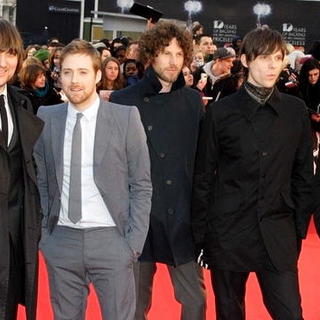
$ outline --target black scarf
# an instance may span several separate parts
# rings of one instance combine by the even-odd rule
[[[268,100],[272,94],[274,89],[274,87],[270,88],[260,87],[256,86],[251,83],[247,81],[246,82],[244,85],[246,90],[250,96],[254,99],[260,104],[264,105]]]

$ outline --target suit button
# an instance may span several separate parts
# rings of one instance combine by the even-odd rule
[[[174,209],[170,208],[167,210],[167,212],[169,215],[173,215],[174,213]]]
[[[144,102],[149,102],[151,100],[147,97],[144,97],[143,101],[144,99]]]
[[[148,125],[150,126],[147,126],[147,130],[150,131],[152,131],[153,128],[152,125]]]
[[[172,185],[172,180],[166,180],[166,184],[168,185]]]
[[[160,152],[162,153],[159,153],[159,157],[162,159],[164,159],[166,155],[164,152]]]
[[[262,152],[262,156],[264,157],[268,155],[268,152]]]

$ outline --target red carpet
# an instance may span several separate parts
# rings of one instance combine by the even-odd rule
[[[299,264],[301,294],[305,320],[320,320],[320,240],[317,236],[313,224],[311,224],[307,239],[304,242]],[[165,266],[159,265],[155,281],[153,300],[153,305],[150,314],[149,320],[178,320],[180,312],[179,305],[175,302]],[[264,308],[255,276],[252,274],[248,283],[247,294],[247,320],[269,320],[270,318]],[[40,277],[38,307],[38,320],[49,320],[53,319],[49,301],[47,276],[42,259],[40,260]],[[99,306],[93,290],[91,290],[88,306],[87,315],[87,320],[100,320]],[[208,296],[207,301],[208,305],[207,320],[214,320],[214,300],[210,284],[209,276],[209,272],[205,272]],[[25,320],[21,307],[19,311],[19,320]]]

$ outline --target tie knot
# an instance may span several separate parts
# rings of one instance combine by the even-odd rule
[[[76,117],[77,115],[77,121],[80,121],[83,116],[83,113],[77,113]]]

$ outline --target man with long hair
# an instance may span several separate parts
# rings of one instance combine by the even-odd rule
[[[43,122],[32,114],[32,106],[27,98],[8,84],[21,65],[24,54],[22,40],[16,28],[4,19],[0,19],[0,162],[0,250],[1,254],[0,265],[0,319],[7,320],[16,320],[18,303],[26,306],[26,316],[28,320],[36,319],[37,280],[38,274],[38,243],[40,236],[42,216],[36,183],[36,175],[32,153],[33,147],[42,130]]]

